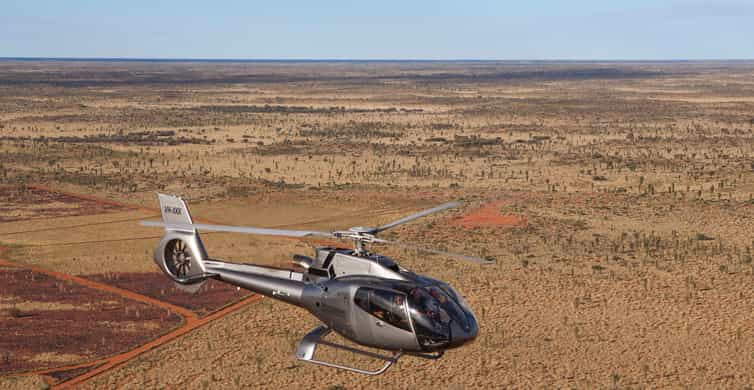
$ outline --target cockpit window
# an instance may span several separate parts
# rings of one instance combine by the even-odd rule
[[[362,287],[358,289],[354,299],[355,303],[361,308],[372,315],[392,325],[411,332],[411,328],[408,319],[405,302],[406,298],[404,294],[387,290],[375,289]]]
[[[424,348],[428,350],[441,349],[448,345],[450,341],[450,335],[449,318],[445,312],[441,309],[439,302],[435,299],[423,288],[415,288],[410,291],[408,296],[411,315],[418,342]]]
[[[453,288],[448,285],[444,284],[438,284],[438,287],[442,289],[448,296],[455,299],[458,304],[467,312],[472,312],[467,302],[464,297]]]
[[[463,328],[469,327],[466,314],[458,305],[454,299],[442,289],[436,286],[413,288],[408,295],[410,311],[419,344],[428,350],[444,348],[450,341],[450,323],[454,321]]]
[[[451,299],[449,295],[445,293],[442,289],[436,286],[428,286],[426,288],[430,295],[437,299],[441,306],[450,318],[458,323],[464,328],[468,327],[466,315],[456,302],[456,299]]]

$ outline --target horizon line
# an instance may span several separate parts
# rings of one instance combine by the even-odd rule
[[[601,62],[614,63],[665,63],[684,62],[688,63],[701,62],[754,62],[754,58],[695,58],[641,59],[603,59],[597,58],[591,59],[581,58],[528,59],[453,58],[436,58],[355,58],[351,59],[345,58],[245,58],[179,57],[37,57],[33,56],[5,57],[0,57],[0,61],[30,61],[111,62],[224,62],[228,63],[237,62],[276,62],[280,63],[311,62],[349,62],[353,63],[364,62],[400,62],[404,63],[417,62],[474,62],[543,63],[550,62],[597,63]]]

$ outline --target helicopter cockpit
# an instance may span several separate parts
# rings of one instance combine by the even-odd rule
[[[477,325],[471,312],[466,305],[462,297],[456,294],[449,286],[440,284],[436,285],[411,286],[400,283],[394,283],[391,290],[379,288],[363,287],[359,288],[355,295],[354,300],[357,306],[373,316],[386,323],[403,330],[415,333],[417,341],[422,350],[429,352],[439,351],[460,345],[476,337]]]
[[[440,287],[432,285],[423,287],[417,287],[410,290],[408,294],[409,311],[420,346],[426,351],[441,350],[460,343],[454,342],[454,335],[460,336],[472,330],[467,315],[456,302],[444,291]],[[476,329],[471,337],[475,337]]]
[[[405,294],[388,290],[363,287],[358,289],[354,299],[355,303],[362,309],[381,320],[386,322],[391,325],[410,332],[411,328],[406,310],[405,301]]]

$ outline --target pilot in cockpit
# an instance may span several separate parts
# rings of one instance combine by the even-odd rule
[[[410,297],[411,301],[415,303],[417,308],[421,313],[434,320],[438,320],[440,316],[440,309],[438,301],[434,299],[429,295],[423,289],[419,288],[413,288],[410,293]]]

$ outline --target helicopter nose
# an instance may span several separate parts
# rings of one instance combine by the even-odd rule
[[[473,315],[467,315],[467,323],[463,326],[455,321],[451,323],[451,341],[449,347],[452,348],[459,347],[474,340],[477,336],[478,332],[478,325],[476,319]]]

